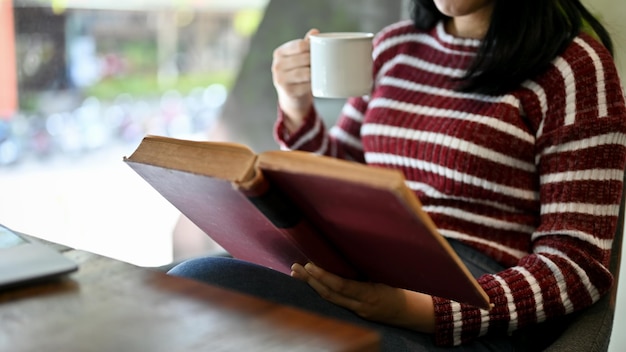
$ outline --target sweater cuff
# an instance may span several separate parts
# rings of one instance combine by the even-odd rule
[[[435,344],[442,346],[454,346],[467,343],[490,332],[495,334],[500,333],[506,333],[511,319],[505,292],[493,275],[484,275],[478,279],[479,284],[490,298],[492,305],[491,310],[484,310],[479,308],[438,297],[433,296],[433,302],[435,310]]]
[[[285,125],[286,114],[278,107],[278,117],[274,126],[274,138],[283,148],[288,149],[296,143],[300,138],[314,127],[317,119],[317,112],[313,106],[312,106],[304,119],[304,123],[294,132],[290,132]]]
[[[456,346],[470,342],[481,335],[481,327],[483,319],[488,319],[489,312],[476,308],[446,299],[438,297],[433,297],[433,302],[435,310],[436,327],[435,332],[435,344],[441,346]]]
[[[452,310],[452,302],[449,300],[434,296],[432,297],[435,311],[435,344],[439,346],[451,346],[455,345],[454,341],[455,323],[459,325],[460,321],[455,321],[455,315]]]

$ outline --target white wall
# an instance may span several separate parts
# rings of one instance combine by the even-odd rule
[[[581,0],[589,9],[593,13],[600,19],[607,28],[612,36],[615,47],[615,58],[622,77],[622,82],[626,82],[626,19],[624,15],[626,12],[626,1],[622,0]]]
[[[615,59],[622,78],[622,82],[626,84],[626,19],[623,14],[626,14],[626,1],[622,0],[582,0],[592,13],[596,14],[607,28],[611,35],[614,42],[615,50]],[[626,351],[626,335],[622,332],[626,331],[626,270],[624,270],[624,260],[622,260],[622,267],[620,273],[617,306],[611,341],[609,348],[609,352]]]

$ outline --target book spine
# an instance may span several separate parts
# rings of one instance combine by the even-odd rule
[[[255,178],[255,187],[246,189],[240,188],[240,190],[257,209],[278,229],[287,229],[295,227],[304,220],[302,214],[295,205],[288,198],[281,194],[277,188],[271,187],[269,183],[262,175],[258,174],[259,176]]]
[[[245,184],[238,184],[234,185],[273,225],[291,239],[310,261],[332,273],[351,279],[362,279],[363,277],[349,264],[338,253],[325,239],[320,233],[307,219],[297,205],[277,187],[272,187],[271,183],[259,172],[255,176],[253,181]]]

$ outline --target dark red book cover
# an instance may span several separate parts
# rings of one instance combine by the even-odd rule
[[[233,257],[265,266],[289,275],[291,265],[295,263],[305,264],[310,261],[316,262],[323,267],[328,267],[345,277],[358,278],[353,268],[333,251],[325,241],[306,222],[300,213],[291,209],[292,223],[278,227],[260,211],[254,203],[243,192],[236,190],[230,182],[220,179],[146,164],[127,161],[129,165],[166,199],[223,248]],[[266,196],[269,190],[265,188],[257,197]],[[303,253],[302,247],[309,249],[310,256]]]
[[[386,189],[377,189],[367,185],[324,177],[280,171],[262,170],[267,178],[277,187],[287,194],[314,226],[320,229],[320,233],[332,243],[337,251],[353,265],[363,279],[443,297],[484,307],[485,301],[481,292],[475,288],[475,280],[467,274],[459,260],[451,256],[445,239],[434,237],[429,229],[417,216],[413,216],[403,199]]]
[[[244,146],[229,144],[175,140],[164,137],[147,137],[133,154],[124,160],[158,192],[234,257],[261,265],[289,274],[292,263],[313,262],[325,269],[343,277],[381,283],[451,299],[489,309],[489,299],[445,239],[441,236],[413,193],[405,184],[401,173],[302,152],[272,151],[256,155]]]

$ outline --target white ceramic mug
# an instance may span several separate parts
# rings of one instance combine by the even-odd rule
[[[374,35],[370,33],[356,32],[335,32],[310,35],[311,73],[311,80],[312,92],[315,97],[330,98],[343,98],[366,95],[371,92],[373,82],[372,69],[373,62],[372,57],[372,42]]]

